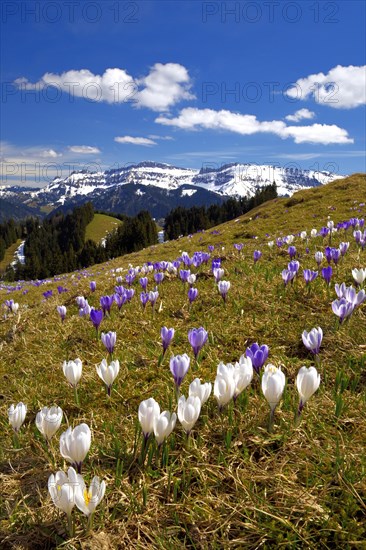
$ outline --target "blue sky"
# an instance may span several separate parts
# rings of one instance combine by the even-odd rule
[[[296,166],[303,169],[328,170],[343,174],[365,171],[365,3],[360,1],[317,2],[305,1],[232,2],[163,0],[133,1],[2,1],[1,8],[1,143],[2,184],[44,185],[56,175],[65,176],[73,169],[104,169],[147,160],[197,168],[236,162]]]

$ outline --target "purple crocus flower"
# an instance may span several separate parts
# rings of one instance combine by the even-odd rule
[[[323,336],[323,332],[320,326],[319,328],[314,328],[308,333],[305,329],[302,334],[302,339],[305,347],[315,355],[319,354],[320,348],[322,342]]]
[[[260,370],[263,366],[268,357],[269,352],[269,348],[265,344],[260,347],[258,343],[254,343],[249,347],[247,348],[245,353],[247,358],[248,357],[251,359],[253,367],[257,374],[259,374]]]
[[[180,272],[180,277],[182,282],[185,283],[186,283],[191,272],[188,270],[181,269]]]
[[[322,227],[320,230],[319,234],[324,238],[329,234],[329,229],[326,227]]]
[[[48,290],[49,291],[45,291],[43,294],[43,295],[45,298],[46,299],[47,299],[51,297],[52,297],[53,294],[52,290]]]
[[[220,281],[224,274],[224,269],[220,268],[215,268],[212,270],[215,280],[216,284],[217,283]]]
[[[79,309],[79,315],[80,317],[89,316],[91,311],[91,308],[87,301],[86,302],[84,307]]]
[[[188,341],[192,347],[195,358],[197,360],[198,355],[201,350],[206,342],[208,338],[208,334],[206,330],[202,327],[197,329],[193,329],[189,330],[188,335]]]
[[[103,311],[92,308],[90,312],[90,319],[92,322],[97,331],[102,321],[103,317]]]
[[[341,242],[339,245],[339,249],[341,253],[341,256],[344,257],[347,252],[349,248],[350,244],[349,242]]]
[[[125,293],[121,295],[121,294],[116,293],[114,296],[114,300],[117,306],[119,311],[120,311],[122,307],[127,301],[127,294]]]
[[[329,265],[331,263],[332,257],[332,247],[327,246],[326,248],[325,246],[325,251],[324,251],[326,259]]]
[[[163,326],[161,329],[161,335],[163,351],[163,355],[164,357],[166,351],[170,344],[174,336],[175,331],[173,327],[169,329],[167,327]]]
[[[296,272],[289,269],[284,269],[281,274],[284,282],[285,287],[286,287],[288,283],[294,279],[296,275]]]
[[[348,317],[352,314],[354,307],[352,303],[347,301],[346,298],[342,298],[339,300],[334,300],[332,303],[332,309],[335,314],[339,317],[341,324]]]
[[[335,265],[337,265],[339,260],[341,256],[341,251],[337,248],[333,248],[331,253],[332,259]]]
[[[115,293],[120,294],[118,295],[123,296],[125,294],[126,290],[123,286],[119,285],[120,286],[115,286]]]
[[[323,268],[321,273],[323,278],[329,286],[330,284],[331,279],[333,271],[332,272],[332,268],[330,265],[324,268]]]
[[[190,365],[190,357],[186,354],[181,355],[172,356],[170,360],[170,370],[174,378],[175,384],[178,390],[180,386],[189,369]]]
[[[157,290],[155,291],[150,291],[148,294],[148,298],[152,306],[153,309],[159,296],[159,292]]]
[[[300,263],[296,260],[292,260],[294,261],[289,262],[288,266],[288,270],[293,271],[297,274],[299,270],[300,266]]]
[[[127,274],[125,278],[126,283],[130,286],[133,284],[135,277],[135,275],[133,274]]]
[[[208,249],[211,254],[213,252],[215,247],[213,246],[215,245],[208,245]]]
[[[190,287],[188,291],[188,297],[190,305],[193,301],[195,301],[198,295],[198,289],[193,287]]]
[[[95,292],[96,288],[96,283],[95,281],[91,281],[90,284],[90,288],[91,292]]]
[[[147,277],[143,277],[139,279],[139,282],[144,292],[146,292],[147,287],[148,283],[148,279]]]
[[[113,353],[116,342],[116,332],[109,331],[108,333],[103,333],[102,332],[101,337],[102,342],[111,356]]]
[[[149,294],[145,292],[141,292],[140,296],[140,300],[142,304],[144,310],[146,307],[146,305],[149,301]]]
[[[130,303],[135,293],[135,290],[131,288],[127,289],[126,289],[125,293],[126,299]]]
[[[66,313],[67,311],[66,307],[62,305],[63,306],[57,306],[57,310],[60,316],[62,322],[64,321],[66,317]]]
[[[234,243],[234,247],[237,251],[241,251],[243,249],[244,245],[241,243]]]
[[[57,290],[59,294],[61,294],[68,291],[67,290],[67,289],[60,285],[61,286],[57,286]]]
[[[225,281],[223,280],[218,282],[218,290],[224,301],[225,303],[226,301],[227,295],[229,291],[231,285],[230,281]]]
[[[258,250],[255,250],[253,254],[254,263],[255,263],[261,258],[262,254],[262,252]]]
[[[290,258],[291,259],[295,258],[296,256],[297,251],[295,246],[289,246],[288,251]]]
[[[158,285],[163,281],[164,277],[164,273],[160,272],[154,274],[154,279],[155,281]]]
[[[303,274],[306,285],[310,284],[318,275],[318,271],[313,271],[309,269],[304,269],[303,272]]]
[[[106,296],[102,296],[100,299],[100,304],[102,308],[104,316],[106,316],[107,313],[110,314],[110,310],[114,300],[114,296],[112,294],[111,296],[107,295]]]

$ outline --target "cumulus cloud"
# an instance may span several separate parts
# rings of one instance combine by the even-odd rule
[[[311,97],[318,103],[332,108],[345,109],[355,108],[362,105],[366,104],[366,66],[344,66],[338,65],[330,70],[327,74],[322,73],[313,74],[303,78],[298,79],[295,84],[286,91],[286,94],[293,99],[305,100]]]
[[[81,154],[97,154],[101,152],[99,148],[91,146],[81,145],[76,145],[72,146],[69,146],[69,151],[74,153]]]
[[[135,107],[145,107],[155,111],[166,111],[181,100],[193,99],[194,97],[190,92],[191,80],[187,70],[184,66],[174,63],[156,63],[150,70],[148,74],[141,78],[133,78],[126,70],[118,68],[109,68],[101,75],[95,74],[87,69],[66,71],[60,74],[52,73],[45,73],[38,82],[30,82],[26,77],[17,78],[14,83],[20,90],[35,90],[41,92],[48,87],[52,87],[73,97],[80,97],[94,102],[123,103],[131,102]]]
[[[226,110],[217,111],[210,109],[184,108],[178,116],[173,118],[162,115],[158,116],[154,121],[160,124],[188,130],[208,129],[217,130],[222,130],[237,133],[241,135],[250,135],[258,133],[271,133],[277,135],[283,139],[292,137],[296,143],[320,143],[324,144],[335,143],[353,143],[353,139],[349,138],[347,131],[335,125],[314,124],[309,126],[288,126],[282,121],[277,120],[269,121],[260,121],[253,115],[236,113]]]
[[[311,119],[315,117],[315,113],[305,108],[304,108],[297,111],[292,115],[286,115],[285,119],[291,122],[297,122],[303,119]]]
[[[125,144],[129,144],[145,146],[152,146],[157,144],[155,141],[149,138],[142,137],[122,136],[120,137],[115,137],[114,140],[115,142]]]

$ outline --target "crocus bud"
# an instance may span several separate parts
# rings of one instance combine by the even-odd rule
[[[273,412],[280,400],[282,396],[285,386],[285,376],[280,367],[278,368],[271,364],[267,364],[264,371],[261,384],[263,393],[270,406],[272,412]]]
[[[235,363],[234,368],[235,391],[233,396],[234,402],[240,393],[251,383],[253,376],[253,368],[251,358],[244,355],[243,354],[240,358],[239,362]]]
[[[170,360],[170,370],[174,378],[175,383],[177,388],[179,388],[183,380],[187,373],[190,366],[190,357],[186,354],[172,356]]]
[[[361,286],[366,278],[366,268],[362,269],[356,269],[356,268],[352,270],[352,275],[357,285]]]
[[[82,364],[81,360],[77,358],[74,361],[64,362],[62,366],[64,374],[71,386],[75,388],[79,381],[81,377],[82,373]]]
[[[176,413],[170,413],[169,411],[165,411],[160,414],[154,417],[153,431],[158,445],[160,447],[164,441],[171,433],[173,431],[176,424],[177,417]]]
[[[111,393],[111,388],[113,383],[119,372],[120,366],[118,360],[112,361],[109,366],[104,358],[100,365],[96,367],[97,375],[102,379],[106,386],[108,395],[109,397]]]
[[[83,423],[73,429],[70,427],[60,436],[60,454],[76,468],[79,474],[80,473],[82,464],[90,448],[91,442],[91,432],[89,426]]]
[[[26,414],[27,410],[27,406],[21,402],[14,406],[13,404],[9,407],[8,412],[9,422],[15,432],[18,432],[25,419]]]
[[[138,418],[141,425],[142,430],[144,434],[145,440],[147,440],[149,436],[153,431],[154,427],[154,419],[160,415],[160,406],[153,398],[149,398],[149,399],[142,401],[139,406],[138,413]]]
[[[196,396],[200,398],[201,404],[202,405],[207,401],[211,393],[212,389],[212,384],[210,383],[205,383],[201,384],[200,379],[196,377],[191,383],[189,387],[189,397],[194,397]]]
[[[296,380],[296,385],[300,396],[299,411],[298,409],[299,414],[300,414],[305,404],[316,391],[319,387],[320,383],[320,376],[317,371],[315,367],[312,366],[308,368],[304,366],[299,370]]]
[[[219,408],[222,409],[233,397],[235,392],[236,384],[234,373],[234,368],[232,364],[228,364],[226,365],[222,362],[220,362],[217,369],[217,373],[216,378],[214,384],[214,395],[218,402]]]
[[[302,339],[304,344],[306,348],[314,354],[317,355],[319,352],[323,336],[323,331],[319,326],[318,328],[314,328],[308,333],[305,329],[302,334]]]
[[[44,407],[37,413],[35,421],[36,425],[38,429],[46,439],[49,442],[53,436],[59,428],[62,422],[63,412],[61,408],[57,406],[52,406],[51,408]]]
[[[199,397],[195,397],[191,396],[187,400],[183,394],[179,399],[178,404],[178,418],[188,436],[189,435],[200,414],[201,408],[201,402]]]

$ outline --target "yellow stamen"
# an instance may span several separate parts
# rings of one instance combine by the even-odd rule
[[[88,506],[90,502],[91,498],[91,495],[89,491],[86,490],[88,489],[84,489],[83,495],[84,497],[85,504]]]

